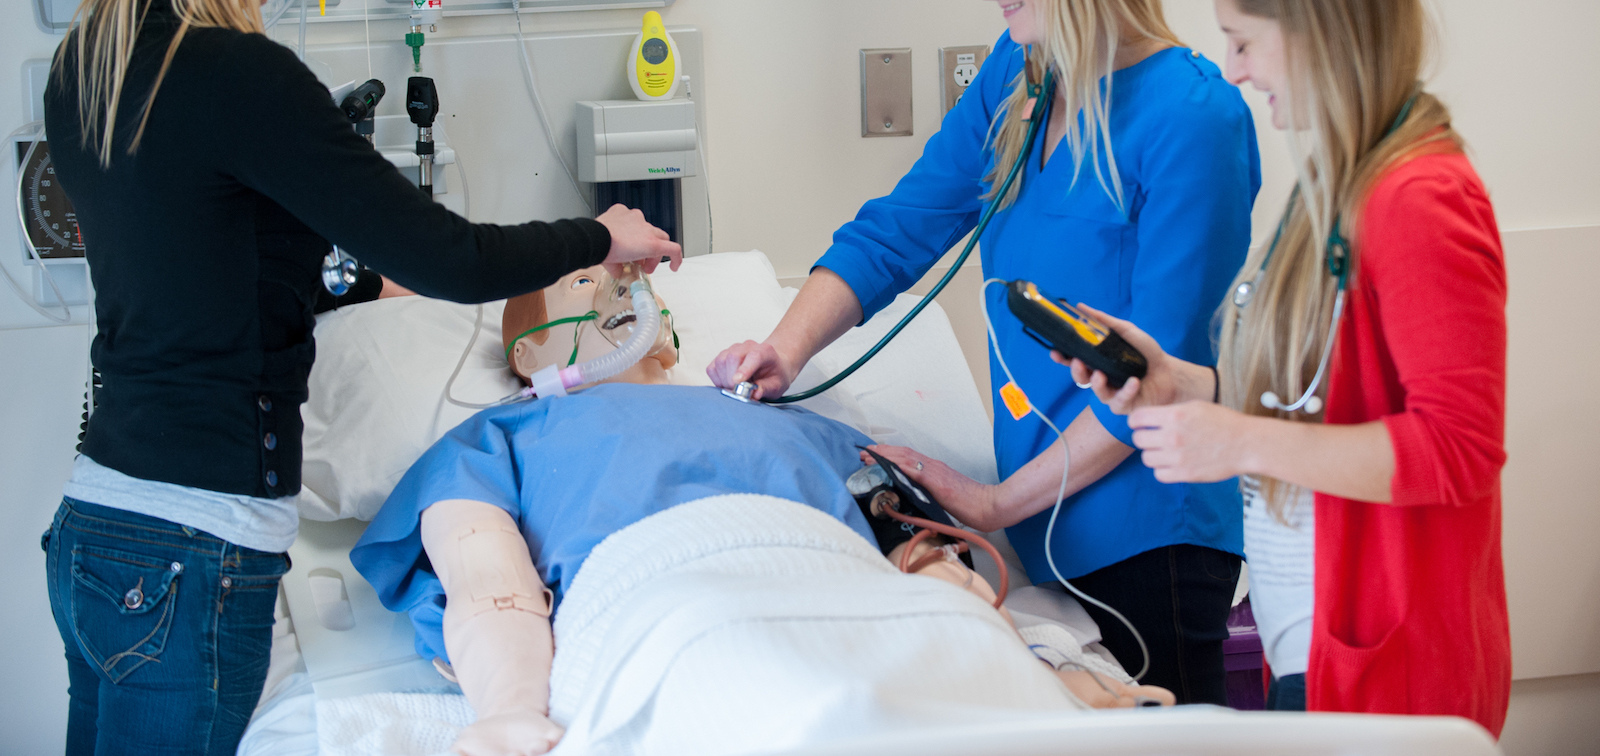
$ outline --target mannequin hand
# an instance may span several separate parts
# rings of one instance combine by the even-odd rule
[[[1157,686],[1128,684],[1086,670],[1064,669],[1057,672],[1058,676],[1073,694],[1087,704],[1096,709],[1121,708],[1131,708],[1137,706],[1141,698],[1155,701],[1162,706],[1173,706],[1176,698],[1170,691]]]
[[[637,261],[646,273],[653,273],[662,257],[671,257],[670,269],[676,271],[682,263],[682,250],[680,245],[669,240],[668,234],[645,220],[641,211],[616,203],[595,220],[606,226],[611,235],[611,247],[604,263],[614,278],[622,275],[621,266],[626,263]]]
[[[781,396],[788,388],[800,369],[788,360],[771,344],[763,342],[746,341],[726,348],[706,367],[707,374],[716,386],[726,389],[734,389],[740,382],[751,381],[758,386],[754,395],[756,399]]]
[[[1248,473],[1250,425],[1255,419],[1234,410],[1210,402],[1190,401],[1175,405],[1139,408],[1129,418],[1134,444],[1143,451],[1142,460],[1161,482],[1215,482]]]
[[[870,449],[893,462],[911,479],[930,493],[948,513],[967,526],[983,532],[991,532],[1013,524],[1003,521],[998,513],[998,486],[982,484],[966,476],[943,463],[906,447],[873,444]],[[876,462],[863,452],[861,456],[863,463],[870,466]]]
[[[1114,331],[1144,356],[1149,366],[1145,378],[1129,378],[1121,389],[1110,388],[1105,373],[1093,370],[1080,360],[1068,358],[1052,350],[1051,359],[1060,364],[1070,366],[1074,382],[1080,385],[1088,384],[1098,398],[1115,413],[1125,415],[1139,407],[1172,403],[1179,400],[1175,362],[1152,337],[1130,322],[1113,317],[1080,303],[1078,307]]]
[[[462,756],[534,756],[548,752],[562,737],[565,731],[537,710],[509,710],[481,718],[462,730],[451,749],[452,753]]]

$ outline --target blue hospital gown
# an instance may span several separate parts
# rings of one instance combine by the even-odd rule
[[[401,480],[351,553],[351,562],[373,586],[386,608],[409,613],[417,633],[416,650],[425,658],[447,658],[442,637],[444,590],[422,553],[420,513],[434,502],[453,499],[478,500],[501,507],[512,516],[529,544],[540,576],[559,602],[592,549],[608,535],[657,512],[701,497],[735,493],[765,494],[808,504],[840,520],[873,543],[872,531],[843,483],[861,465],[856,447],[872,441],[850,427],[799,408],[746,404],[724,397],[714,388],[610,383],[571,395],[487,410],[462,423],[430,448]]]

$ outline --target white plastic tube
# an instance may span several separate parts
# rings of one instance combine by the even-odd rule
[[[642,278],[631,283],[629,288],[636,320],[631,336],[615,350],[600,357],[565,368],[553,365],[536,372],[530,379],[530,391],[539,397],[564,396],[568,389],[614,377],[631,367],[645,357],[656,340],[661,322],[660,311],[653,292]]]

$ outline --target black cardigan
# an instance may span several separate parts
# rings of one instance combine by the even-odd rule
[[[590,218],[507,226],[471,223],[431,201],[351,129],[324,87],[291,51],[264,36],[219,29],[189,30],[156,97],[141,144],[133,156],[126,153],[147,95],[177,25],[166,0],[152,0],[123,90],[111,168],[102,170],[93,151],[81,145],[74,62],[64,42],[66,76],[53,75],[46,96],[47,137],[61,185],[76,207],[95,290],[98,333],[90,354],[104,381],[82,450],[98,463],[138,478],[258,497],[292,496],[301,488],[301,416],[314,349],[312,334],[322,258],[334,242],[374,269],[422,295],[462,302],[487,302],[544,287],[567,272],[603,261],[611,240],[605,227]]]

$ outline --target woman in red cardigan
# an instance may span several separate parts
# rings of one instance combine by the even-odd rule
[[[1229,40],[1228,77],[1270,94],[1274,125],[1287,131],[1300,178],[1270,247],[1254,251],[1222,306],[1218,372],[1171,357],[1131,323],[1104,318],[1149,358],[1149,373],[1114,391],[1079,361],[1072,372],[1118,412],[1128,412],[1144,461],[1162,481],[1215,481],[1240,476],[1246,492],[1246,541],[1255,611],[1274,673],[1268,700],[1275,708],[1464,716],[1499,734],[1506,712],[1512,670],[1500,541],[1506,337],[1504,257],[1488,194],[1462,151],[1445,106],[1417,85],[1427,21],[1419,0],[1216,0],[1218,18]]]

